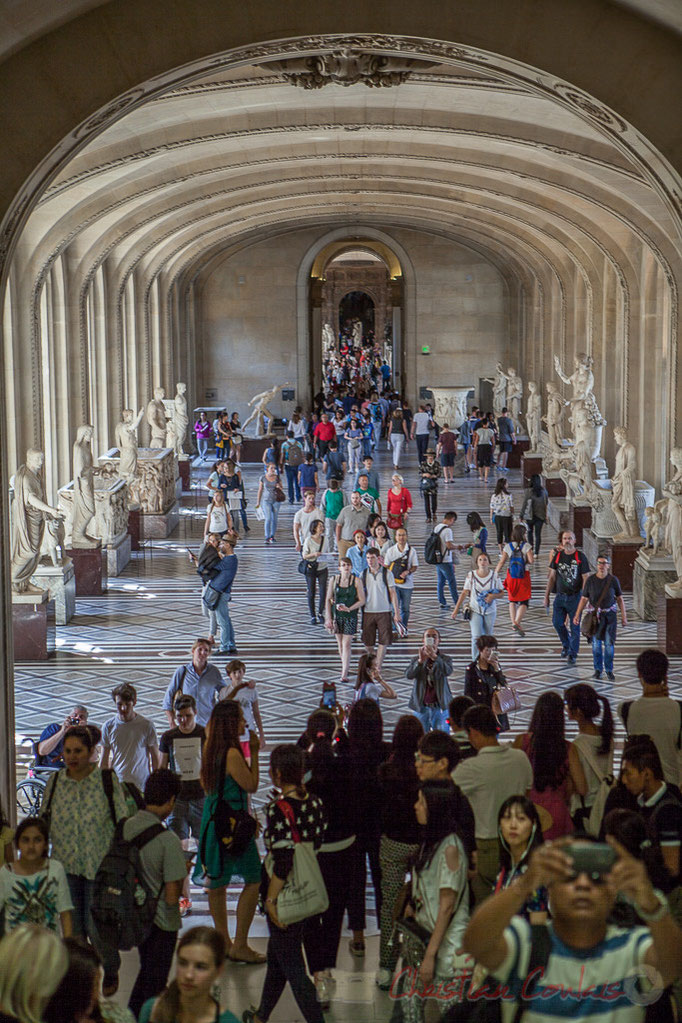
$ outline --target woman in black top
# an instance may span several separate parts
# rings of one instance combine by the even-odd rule
[[[478,657],[470,663],[465,672],[464,695],[468,696],[473,699],[476,704],[482,704],[493,710],[493,695],[495,690],[507,686],[506,679],[500,668],[497,654],[498,642],[494,636],[482,635],[476,639],[476,645],[479,651]],[[507,714],[497,714],[499,731],[506,731],[509,727]]]
[[[268,919],[269,939],[267,954],[267,970],[258,1010],[248,1009],[243,1015],[244,1023],[266,1023],[278,1002],[288,981],[305,1023],[324,1023],[323,1013],[313,985],[307,975],[303,955],[303,922],[292,923],[283,928],[277,914],[277,899],[293,867],[295,843],[292,828],[296,828],[302,842],[311,842],[317,850],[323,841],[326,822],[321,801],[308,793],[303,783],[304,767],[304,753],[297,745],[282,744],[274,748],[270,760],[270,776],[279,793],[266,808],[265,846],[272,858],[270,875],[263,866],[261,898]],[[287,803],[294,818],[291,822],[283,803]]]
[[[396,899],[405,881],[410,864],[418,850],[420,838],[414,808],[418,793],[419,781],[416,771],[415,758],[420,740],[424,733],[420,720],[415,715],[404,715],[397,722],[393,737],[390,756],[379,768],[382,819],[380,853],[381,881],[381,926],[379,972],[376,980],[381,989],[389,988],[400,950],[389,945],[393,930],[393,915]]]

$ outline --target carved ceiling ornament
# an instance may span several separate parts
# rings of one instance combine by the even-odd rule
[[[285,80],[294,86],[310,90],[320,89],[329,84],[337,84],[346,87],[357,84],[362,84],[370,88],[377,88],[397,86],[409,79],[415,70],[423,71],[434,63],[401,57],[381,55],[348,46],[330,52],[309,57],[300,57],[272,62],[265,66],[279,71]]]

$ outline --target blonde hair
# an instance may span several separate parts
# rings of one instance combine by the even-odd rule
[[[56,934],[36,925],[24,924],[16,928],[0,941],[0,1010],[13,1016],[25,1023],[40,1023],[45,1007],[66,974],[68,963],[67,951]]]

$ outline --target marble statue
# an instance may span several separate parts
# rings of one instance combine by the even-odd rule
[[[564,400],[555,384],[550,382],[546,384],[547,396],[547,415],[541,418],[547,425],[550,451],[562,450],[564,445],[563,440],[562,420],[564,408],[568,406],[568,402]]]
[[[496,373],[494,378],[484,378],[485,382],[491,383],[493,387],[493,412],[497,418],[502,414],[502,409],[506,406],[507,384],[507,379],[504,374],[502,365],[499,361],[496,365]]]
[[[514,367],[509,367],[505,375],[503,371],[501,374],[506,383],[506,401],[505,403],[517,434],[521,432],[523,428],[520,420],[521,410],[521,405],[523,394],[523,384],[521,379]]]
[[[618,447],[615,470],[612,480],[612,497],[611,506],[621,528],[621,532],[615,535],[613,539],[617,541],[633,541],[641,539],[635,505],[635,491],[637,454],[634,445],[628,441],[626,429],[619,427],[614,429],[614,437]]]
[[[541,435],[542,411],[542,401],[538,386],[535,381],[528,381],[528,396],[526,410],[526,421],[530,443],[530,451],[536,452],[540,449]]]
[[[666,591],[669,595],[677,597],[682,596],[682,446],[671,449],[670,460],[675,470],[673,476],[663,488],[662,492],[667,501],[667,509],[666,547],[672,554],[678,578],[676,582],[666,586]]]
[[[94,479],[99,470],[95,468],[91,445],[94,431],[92,425],[84,424],[79,427],[73,449],[73,496],[71,526],[71,548],[94,548],[102,545],[100,540],[88,534],[87,529],[96,514]]]
[[[189,423],[187,400],[186,396],[187,386],[185,382],[177,382],[172,419],[172,437],[167,436],[166,446],[172,448],[178,458],[184,459],[188,457],[184,450],[184,443]],[[174,443],[169,443],[171,438]]]
[[[592,425],[586,409],[577,409],[575,413],[575,424],[576,436],[574,445],[559,455],[559,475],[566,485],[569,496],[585,501],[597,510],[603,506],[603,497],[595,482],[594,466],[591,456]]]
[[[165,397],[165,389],[161,387],[154,388],[154,396],[149,402],[146,409],[146,419],[151,429],[151,438],[149,447],[153,449],[164,448],[166,444],[167,416],[163,400]]]
[[[592,460],[595,461],[600,455],[603,427],[607,424],[601,415],[593,392],[594,384],[594,376],[591,368],[593,360],[584,353],[580,353],[574,360],[574,371],[569,377],[564,373],[559,359],[555,355],[554,362],[556,371],[562,381],[572,386],[573,394],[570,400],[571,410],[570,420],[574,435],[576,431],[575,420],[575,414],[578,409],[584,409],[587,413],[591,427],[590,447]]]
[[[29,582],[39,563],[45,528],[46,517],[63,520],[62,512],[46,503],[45,493],[41,473],[45,458],[43,451],[28,449],[25,463],[19,468],[14,478],[14,500],[12,508],[13,530],[12,535],[11,576],[12,591],[17,594],[43,595],[45,591]]]
[[[330,324],[327,322],[323,325],[322,330],[323,358],[328,358],[330,354],[334,351],[336,342],[334,332]]]
[[[664,498],[645,508],[645,548],[651,547],[653,555],[656,555],[664,550],[665,544],[666,518],[668,499]]]
[[[253,410],[246,420],[242,425],[242,432],[244,432],[246,427],[251,421],[256,420],[256,437],[261,438],[265,436],[265,417],[270,421],[274,418],[273,413],[267,408],[267,403],[273,399],[279,390],[284,388],[294,386],[289,382],[285,382],[284,384],[276,386],[253,397],[248,403],[249,406],[255,406]],[[272,435],[269,432],[267,436]]]
[[[129,483],[137,475],[138,451],[137,430],[144,414],[144,409],[141,409],[136,418],[133,410],[124,409],[121,414],[122,419],[115,429],[115,444],[120,454],[119,475]]]
[[[353,348],[359,348],[362,346],[363,332],[363,325],[361,320],[357,319],[353,320],[352,338]]]
[[[45,522],[45,528],[43,540],[41,547],[41,562],[44,556],[48,557],[55,568],[62,566],[70,562],[66,555],[65,530],[63,519],[48,518]]]

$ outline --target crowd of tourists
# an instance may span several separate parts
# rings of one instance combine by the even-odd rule
[[[315,642],[337,644],[340,677],[314,696],[297,742],[268,749],[270,794],[260,821],[255,807],[266,737],[278,728],[260,708],[258,686],[239,654],[229,605],[238,599],[240,533],[248,528],[237,416],[217,424],[225,455],[211,474],[204,542],[195,557],[208,629],[171,676],[161,705],[168,726],[159,737],[153,722],[137,712],[137,688],[125,683],[112,690],[112,718],[96,727],[82,705],[43,730],[36,754],[52,770],[38,816],[0,830],[0,903],[5,935],[0,943],[0,1019],[25,1023],[148,1023],[268,1023],[288,983],[304,1021],[321,1023],[334,998],[334,974],[345,924],[350,956],[367,958],[367,870],[380,934],[375,983],[391,996],[390,1019],[421,1022],[432,1006],[448,1020],[480,1019],[481,1004],[504,1004],[504,1023],[526,1008],[533,1023],[569,1018],[672,1021],[682,1004],[682,795],[679,789],[682,703],[671,697],[668,658],[653,648],[636,658],[641,697],[613,705],[598,687],[570,678],[585,635],[592,648],[593,680],[615,680],[616,625],[627,626],[625,603],[606,554],[592,568],[567,529],[539,565],[548,497],[538,477],[517,497],[508,486],[506,425],[475,410],[458,431],[437,423],[427,402],[414,413],[392,390],[372,347],[342,341],[326,367],[329,386],[309,416],[297,409],[283,441],[268,444],[254,504],[268,547],[278,542],[278,507],[299,504],[287,542],[295,552]],[[517,649],[523,649],[533,580],[542,580],[538,601],[551,608],[563,685],[538,696],[526,731],[510,742],[510,715],[519,705],[495,631],[498,601],[506,599]],[[459,473],[478,469],[484,487],[493,468],[498,478],[490,498],[490,527],[475,510],[466,514],[469,543],[455,541],[455,464]],[[215,987],[231,964],[263,970],[258,1004],[222,1006]],[[419,551],[409,537],[415,499],[399,467],[407,445],[418,449],[417,483],[430,529]],[[430,572],[434,624],[416,636],[410,626],[415,575]],[[404,644],[409,697],[404,707],[383,666],[391,644]],[[116,1002],[122,949],[138,948],[139,968],[126,1010]],[[460,614],[470,625],[471,661],[457,669],[448,642]],[[200,888],[205,891],[214,927],[182,928]],[[382,441],[390,448],[394,471],[384,490],[374,457]],[[256,911],[266,918],[269,937],[265,954],[249,943]],[[227,891],[241,886],[233,928],[228,927]],[[402,712],[389,735],[381,711],[386,704]],[[616,714],[628,734],[620,756],[614,744]],[[444,511],[439,511],[439,490],[448,487]],[[353,666],[354,636],[361,654]]]

